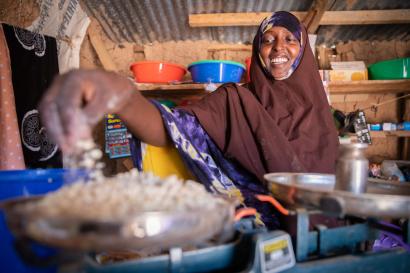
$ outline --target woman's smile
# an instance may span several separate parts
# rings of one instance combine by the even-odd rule
[[[272,59],[271,60],[271,64],[276,65],[280,65],[285,63],[289,61],[289,58],[286,56],[278,56],[280,57],[275,57]]]

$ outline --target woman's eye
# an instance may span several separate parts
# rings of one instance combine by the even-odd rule
[[[296,42],[296,38],[292,37],[288,37],[287,36],[286,41],[290,43],[295,43]]]
[[[268,44],[273,42],[274,40],[274,38],[270,37],[266,37],[268,38],[264,38],[263,43]]]

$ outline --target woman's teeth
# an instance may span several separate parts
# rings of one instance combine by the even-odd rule
[[[288,61],[288,59],[283,57],[279,57],[281,58],[275,58],[271,60],[271,63],[275,65],[278,64],[282,64]]]

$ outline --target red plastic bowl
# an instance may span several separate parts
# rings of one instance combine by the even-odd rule
[[[136,82],[143,83],[167,83],[175,81],[181,81],[183,77],[187,71],[183,66],[176,64],[157,61],[142,61],[131,64],[130,69],[133,73]]]

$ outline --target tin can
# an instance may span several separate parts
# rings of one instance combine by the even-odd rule
[[[335,190],[340,190],[347,191],[359,194],[366,192],[366,188],[368,177],[368,170],[369,162],[364,153],[368,145],[364,143],[351,143],[349,144],[341,144],[339,150],[339,158],[337,159],[336,172],[336,177]]]

